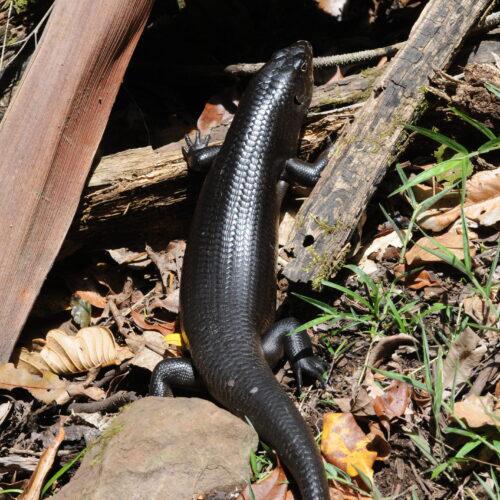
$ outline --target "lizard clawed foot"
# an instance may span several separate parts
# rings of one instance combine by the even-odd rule
[[[196,130],[194,142],[187,134],[184,137],[187,145],[182,147],[182,154],[190,169],[197,170],[198,159],[197,152],[203,149],[207,148],[208,144],[210,140],[210,135],[207,135],[202,139],[200,131]]]
[[[326,364],[321,359],[311,355],[312,356],[303,357],[293,362],[292,367],[296,379],[297,387],[299,393],[302,391],[303,377],[305,375],[318,380],[323,388],[325,388],[326,384],[322,374],[327,370]]]

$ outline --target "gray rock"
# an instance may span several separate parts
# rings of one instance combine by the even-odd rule
[[[86,454],[80,467],[71,481],[52,498],[59,500],[138,500],[191,500],[200,494],[212,491],[229,491],[237,487],[244,487],[249,474],[248,466],[250,451],[258,445],[258,436],[251,427],[228,412],[205,400],[194,398],[168,398],[148,397],[133,403],[115,418]]]

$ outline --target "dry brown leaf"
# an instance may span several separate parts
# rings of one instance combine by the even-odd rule
[[[81,396],[85,396],[95,401],[98,401],[104,399],[106,395],[105,391],[99,387],[91,386],[88,387],[82,383],[68,383],[67,387],[66,389],[70,398],[81,395]]]
[[[44,451],[41,455],[38,464],[22,494],[17,498],[20,500],[39,500],[44,482],[46,476],[52,467],[60,445],[64,439],[65,435],[64,429],[61,422],[57,435],[54,438],[52,442]]]
[[[410,392],[408,385],[402,382],[394,380],[390,385],[383,395],[376,398],[373,403],[374,410],[379,418],[384,418],[391,420],[395,417],[399,417],[405,413],[408,403]]]
[[[151,311],[152,310],[159,308],[167,309],[166,310],[175,314],[179,314],[180,289],[178,288],[173,291],[174,292],[169,293],[165,299],[160,299],[157,297],[153,298],[153,299],[149,306]]]
[[[383,337],[376,343],[371,352],[367,361],[367,365],[377,367],[383,360],[388,358],[394,351],[402,345],[406,345],[419,343],[418,339],[410,335],[403,334],[390,335],[392,336]]]
[[[107,302],[106,297],[102,296],[99,292],[95,291],[78,290],[74,293],[88,302],[93,306],[102,309],[106,306]]]
[[[411,249],[406,253],[405,258],[407,264],[409,265],[416,266],[433,262],[444,262],[440,258],[421,248],[425,247],[442,252],[436,244],[431,239],[424,237],[419,239]],[[463,236],[455,231],[450,231],[450,232],[437,236],[434,239],[453,253],[460,260],[464,259],[463,242]],[[471,256],[475,255],[475,246],[470,242],[470,252]],[[469,239],[477,238],[478,235],[469,230]]]
[[[103,288],[92,275],[88,268],[83,274],[78,274],[78,275],[70,273],[65,276],[66,283],[73,294],[77,295],[88,302],[93,306],[102,309],[106,306],[107,300],[104,294],[100,292],[104,289]]]
[[[456,338],[451,345],[447,356],[443,364],[443,386],[446,390],[451,387],[454,381],[456,386],[468,380],[472,372],[479,364],[487,349],[486,345],[481,345],[481,339],[471,328],[466,327],[459,337]]]
[[[31,373],[37,375],[42,375],[45,371],[50,371],[50,367],[40,355],[40,351],[31,351],[23,347],[20,351],[19,359],[15,366],[25,369]]]
[[[254,500],[287,500],[287,495],[288,485],[286,476],[281,466],[278,464],[276,468],[271,473],[271,474],[261,481],[258,482],[251,485],[251,490],[254,496]],[[250,486],[248,486],[238,495],[237,500],[251,500],[252,498],[250,491]]]
[[[432,398],[428,391],[416,388],[414,388],[412,392],[412,399],[415,405],[416,405],[421,408],[425,408],[429,407],[432,401]]]
[[[16,367],[11,362],[0,366],[0,388],[11,390],[18,387],[26,389],[36,398],[41,400],[46,403],[56,402],[61,404],[69,400],[69,396],[66,390],[68,382],[59,378],[57,375],[49,371],[43,373],[43,376],[34,375],[24,368]]]
[[[467,183],[467,196],[464,206],[464,212],[467,219],[472,220],[483,226],[491,226],[500,221],[500,168],[493,170],[479,172],[473,175]],[[424,213],[419,220],[419,224],[425,229],[438,232],[443,230],[460,217],[460,206],[458,206],[444,213],[436,212],[434,208]]]
[[[52,330],[48,332],[43,349],[38,353],[22,350],[20,358],[21,364],[25,366],[29,365],[29,370],[33,372],[44,373],[46,365],[51,372],[58,374],[71,374],[84,372],[97,367],[120,363],[125,359],[131,358],[134,354],[127,348],[118,346],[110,330],[104,327],[89,327],[81,329],[74,337],[60,330]]]
[[[129,266],[129,267],[141,269],[148,266],[151,262],[147,256],[147,252],[140,252],[132,251],[127,248],[123,248],[111,249],[106,250],[114,261],[120,265],[125,264]]]
[[[150,324],[145,320],[143,315],[136,311],[132,310],[131,315],[134,322],[137,326],[145,330],[154,330],[160,333],[165,336],[174,332],[175,330],[175,322],[159,324],[157,323]]]
[[[462,401],[454,403],[454,415],[459,418],[465,421],[468,426],[474,428],[481,427],[485,425],[500,426],[500,405],[497,401],[495,406],[495,399],[491,393],[484,396],[471,395]]]
[[[321,443],[321,450],[326,460],[347,473],[352,477],[358,477],[358,469],[371,479],[373,476],[373,464],[378,458],[377,452],[370,449],[371,441],[364,433],[358,425],[352,414],[348,413],[329,413],[324,415],[322,436]]]
[[[367,437],[370,439],[370,450],[377,452],[377,460],[387,460],[392,452],[392,448],[385,437],[384,432],[378,422],[369,422],[370,431]]]
[[[347,485],[337,482],[333,480],[329,480],[329,490],[330,500],[372,500],[373,497],[368,497],[360,494],[355,491]]]
[[[490,309],[482,298],[478,296],[474,296],[472,297],[468,297],[463,300],[464,312],[479,324],[487,326],[493,326],[498,325],[500,328],[500,322],[496,318],[495,313]]]
[[[421,202],[443,191],[444,189],[440,184],[436,183],[431,186],[424,184],[418,184],[412,187],[413,192],[417,201]],[[452,191],[438,199],[438,200],[432,207],[432,209],[443,209],[441,208],[451,209],[457,206],[460,201],[460,194],[456,191]],[[428,167],[432,167],[436,164],[432,164]]]
[[[398,235],[394,230],[392,232],[376,238],[370,244],[363,252],[362,256],[358,263],[358,266],[367,273],[371,274],[377,271],[378,267],[374,261],[379,259],[384,256],[384,251],[389,247],[400,248],[402,247],[402,243]],[[405,234],[406,230],[401,230],[402,234]],[[373,257],[374,253],[376,255],[375,260]]]
[[[159,271],[163,285],[170,295],[173,291],[173,274],[174,272],[180,282],[184,255],[186,246],[186,242],[183,240],[171,240],[163,252],[156,252],[151,248],[147,244],[145,248],[148,256]]]

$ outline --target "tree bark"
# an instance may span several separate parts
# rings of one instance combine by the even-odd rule
[[[315,188],[300,210],[289,246],[295,257],[286,267],[285,274],[292,281],[312,282],[316,287],[321,285],[321,281],[330,277],[340,268],[348,251],[348,242],[369,200],[386,171],[395,159],[398,147],[405,135],[403,124],[413,122],[424,99],[422,88],[427,84],[435,69],[446,69],[467,34],[490,4],[491,0],[457,0],[450,2],[430,0],[412,29],[408,42],[395,58],[368,100],[336,144],[328,165]]]
[[[77,208],[81,193],[123,75],[149,14],[153,0],[139,0],[132,2],[124,0],[80,0],[76,2],[57,0],[40,43],[1,124],[0,133],[0,175],[2,182],[0,197],[0,236],[2,243],[0,266],[0,362],[6,362],[41,286],[59,250]]]
[[[150,147],[137,148],[104,157],[100,160],[89,181],[83,195],[82,200],[63,248],[63,255],[82,245],[128,246],[133,247],[135,243],[143,246],[145,241],[153,245],[165,243],[171,239],[186,236],[194,200],[187,200],[188,175],[186,165],[181,154],[182,140],[154,150]],[[384,72],[382,67],[316,88],[314,94],[299,157],[304,159],[315,153],[327,135],[340,130],[354,114],[354,110],[336,112],[335,108],[344,107],[365,100],[378,76]],[[210,130],[211,144],[223,143],[230,122],[226,122]]]

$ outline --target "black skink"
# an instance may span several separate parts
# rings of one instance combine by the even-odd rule
[[[329,498],[327,482],[321,457],[312,435],[295,406],[279,385],[270,368],[285,351],[301,385],[303,372],[321,378],[322,363],[313,356],[307,333],[286,335],[299,325],[295,319],[285,319],[275,323],[277,236],[280,208],[284,190],[294,179],[304,185],[313,185],[328,160],[324,153],[314,165],[295,159],[301,127],[312,95],[312,52],[309,43],[302,41],[277,52],[250,83],[241,101],[222,148],[211,148],[197,136],[195,143],[189,141],[183,152],[190,167],[201,169],[211,163],[194,215],[186,252],[181,283],[181,310],[183,327],[189,339],[194,370],[186,359],[167,359],[159,364],[153,374],[150,390],[152,394],[171,394],[170,386],[195,387],[201,379],[213,397],[234,413],[247,416],[261,437],[274,448],[295,479],[304,500],[325,500]]]

